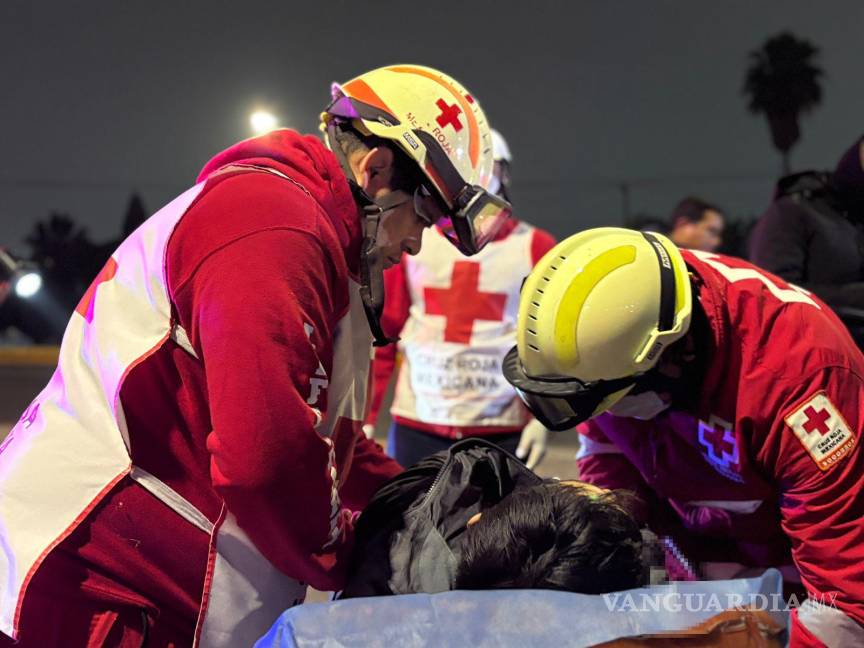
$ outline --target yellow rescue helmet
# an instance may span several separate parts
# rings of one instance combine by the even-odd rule
[[[678,248],[663,235],[618,228],[596,228],[579,233],[564,240],[546,254],[534,268],[522,288],[517,323],[517,346],[505,363],[505,374],[533,410],[530,395],[541,398],[544,394],[568,401],[572,416],[559,413],[561,427],[565,418],[572,424],[606,410],[632,389],[637,377],[654,367],[663,351],[688,332],[692,308],[692,293],[686,264]]]

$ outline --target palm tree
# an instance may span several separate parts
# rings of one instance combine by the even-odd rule
[[[764,114],[768,121],[774,146],[782,155],[784,175],[790,172],[789,153],[800,138],[799,117],[819,105],[822,98],[822,88],[819,82],[825,73],[814,60],[819,51],[818,47],[786,31],[768,39],[761,48],[751,52],[749,56],[751,64],[747,71],[742,93],[749,98],[748,109],[755,114]]]
[[[46,291],[52,293],[58,303],[71,311],[106,259],[97,245],[90,240],[87,230],[77,225],[67,213],[52,212],[47,219],[37,222],[26,239],[31,251],[31,258],[42,270]]]

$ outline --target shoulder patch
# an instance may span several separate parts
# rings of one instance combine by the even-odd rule
[[[803,403],[783,420],[792,430],[820,469],[826,471],[850,453],[856,444],[857,440],[851,428],[824,391],[820,391]]]

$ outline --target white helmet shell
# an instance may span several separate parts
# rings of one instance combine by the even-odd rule
[[[373,108],[378,112],[376,118],[357,117],[351,121],[360,130],[391,141],[415,161],[448,204],[455,198],[448,189],[441,169],[436,169],[427,147],[436,146],[445,154],[466,185],[488,186],[493,172],[492,134],[483,111],[476,99],[458,82],[440,71],[419,65],[393,65],[372,70],[336,87],[335,91]],[[328,119],[327,112],[322,117]]]
[[[504,137],[495,129],[491,129],[492,143],[493,158],[496,162],[501,161],[512,162],[512,155],[508,144]]]

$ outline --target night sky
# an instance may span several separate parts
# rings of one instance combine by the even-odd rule
[[[735,217],[755,216],[766,206],[780,165],[763,119],[749,115],[740,91],[749,53],[771,35],[786,29],[819,45],[826,74],[823,105],[802,121],[803,138],[792,157],[793,168],[828,167],[864,129],[864,2],[750,1],[454,2],[332,1],[326,2],[155,2],[2,0],[0,14],[0,243],[27,252],[21,241],[34,222],[54,210],[67,211],[99,240],[116,236],[131,191],[139,191],[151,212],[192,183],[210,155],[249,135],[248,116],[253,109],[264,106],[278,113],[282,125],[313,132],[333,80],[343,81],[367,69],[390,63],[418,63],[440,68],[464,83],[480,100],[492,124],[504,134],[514,151],[515,201],[518,215],[561,235],[589,226],[622,223],[621,182],[630,183],[630,210],[666,216],[679,197],[691,192],[720,203]]]

